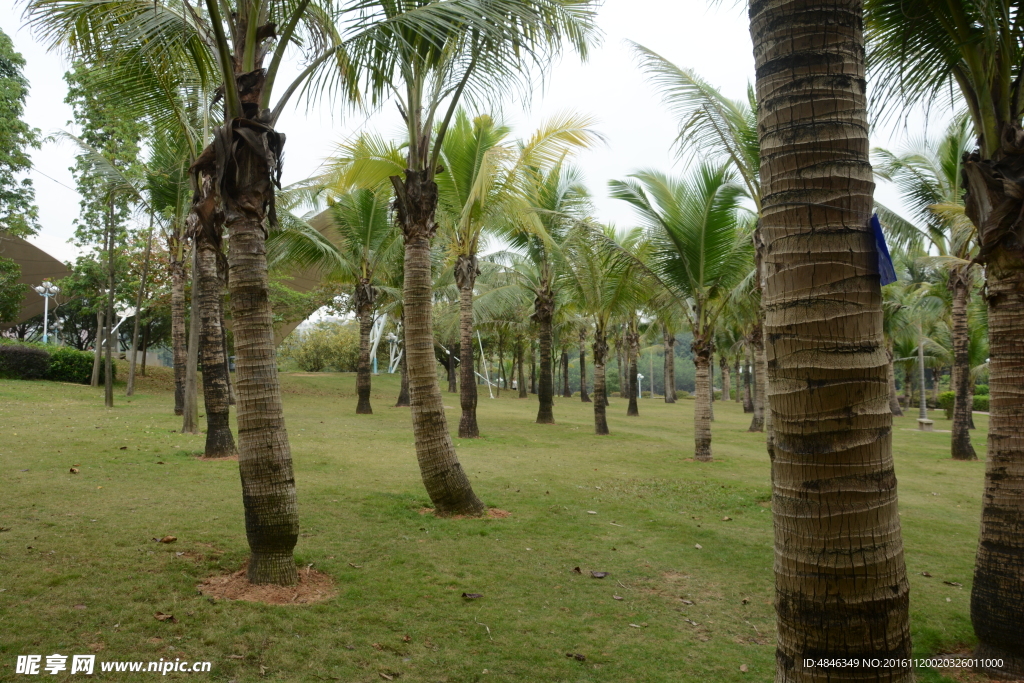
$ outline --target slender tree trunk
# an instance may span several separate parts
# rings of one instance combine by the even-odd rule
[[[186,278],[183,258],[179,259],[175,256],[181,248],[176,238],[171,240],[169,247],[172,256],[171,267],[172,284],[171,289],[171,327],[174,382],[175,387],[174,398],[174,414],[180,416],[184,414],[185,382],[187,363],[187,347],[185,321],[185,284]]]
[[[409,407],[411,404],[409,390],[409,381],[407,369],[407,355],[406,350],[407,346],[404,338],[405,332],[405,317],[404,312],[401,315],[402,354],[399,362],[399,366],[401,375],[401,381],[400,392],[396,402],[395,407]],[[449,364],[454,363],[449,354]]]
[[[1024,678],[1024,573],[1024,418],[1024,238],[1020,233],[1021,193],[1024,181],[1021,174],[1024,133],[1017,124],[1005,127],[1001,141],[991,160],[983,160],[975,153],[965,160],[963,174],[968,191],[965,200],[967,214],[978,229],[986,277],[990,352],[989,368],[990,401],[987,461],[981,527],[971,601],[971,619],[979,644],[975,652],[976,657],[1002,659],[1002,667],[984,668],[987,673],[1003,678]]]
[[[920,391],[919,392],[919,419],[923,420],[927,419],[927,388],[926,379],[925,356],[923,346],[923,333],[919,323],[918,330],[918,345],[917,349]]]
[[[636,322],[632,320],[625,334],[625,348],[626,362],[628,369],[628,377],[626,383],[629,398],[626,416],[639,416],[638,405],[638,395],[639,391],[638,376],[639,333],[635,328]]]
[[[561,358],[562,362],[562,394],[563,398],[571,398],[572,394],[569,383],[569,355],[567,351],[563,349]]]
[[[594,362],[594,396],[593,403],[594,407],[595,429],[595,435],[609,435],[609,430],[606,417],[607,397],[606,374],[606,364],[608,353],[608,347],[603,326],[599,325],[595,327],[594,340],[592,346]]]
[[[534,343],[531,339],[530,347],[531,363],[530,392],[532,394],[537,394],[537,386],[536,351],[534,347]]]
[[[909,367],[905,363],[903,366],[904,383],[903,387],[904,391],[904,401],[908,411],[912,405],[913,389],[913,384],[912,373]]]
[[[448,393],[457,393],[456,369],[457,365],[456,357],[461,358],[461,352],[457,345],[456,348],[444,347],[447,352],[447,356],[446,367],[448,383]]]
[[[204,403],[207,425],[205,456],[210,458],[227,457],[236,454],[234,439],[230,427],[229,381],[224,354],[224,337],[221,306],[222,288],[219,264],[222,255],[217,234],[210,234],[204,229],[196,238],[196,270],[193,287],[198,291],[199,312],[201,331],[198,340],[202,358]]]
[[[887,346],[887,356],[888,362],[887,371],[889,390],[889,398],[890,410],[893,416],[902,418],[903,414],[899,401],[895,381],[895,371],[893,363],[893,359],[894,355],[891,346]]]
[[[114,310],[116,261],[115,256],[115,231],[112,199],[108,209],[108,235],[107,258],[108,273],[107,284],[108,290],[106,316],[106,343],[104,367],[104,384],[105,404],[106,408],[114,408],[113,391],[113,373],[112,356],[116,333],[114,331]]]
[[[692,349],[694,355],[695,371],[694,437],[695,441],[694,457],[697,461],[708,462],[713,460],[711,445],[712,436],[711,431],[711,383],[710,374],[712,350],[709,343],[700,339],[695,334]]]
[[[105,318],[104,309],[100,308],[97,312],[97,328],[94,345],[95,349],[92,374],[90,385],[98,388],[101,374],[102,358],[104,343]]]
[[[743,409],[744,413],[754,413],[754,405],[752,395],[752,381],[753,365],[752,356],[748,344],[745,354],[745,365],[743,375],[744,390],[743,401]]]
[[[458,432],[459,438],[479,438],[479,429],[477,419],[478,391],[474,368],[473,307],[473,296],[476,277],[480,275],[476,255],[459,255],[455,267],[455,274],[460,296],[460,354],[461,381],[460,401],[461,413]]]
[[[586,335],[587,329],[584,327],[580,329],[579,346],[580,383],[581,402],[585,403],[592,402],[587,390],[586,363],[585,359],[586,355]]]
[[[755,375],[753,406],[753,417],[747,432],[764,432],[765,390],[767,384],[764,343],[763,338],[763,328],[759,322],[754,328],[750,337],[749,343],[753,356],[753,367]]]
[[[733,375],[735,396],[734,399],[736,403],[743,404],[743,398],[741,374],[740,370],[742,353],[738,353],[735,357],[733,368]]]
[[[555,422],[553,414],[552,349],[552,319],[554,307],[554,295],[543,286],[536,299],[534,318],[539,325],[540,372],[538,393],[539,399],[539,408],[536,423],[541,424],[551,424]]]
[[[628,381],[628,352],[625,348],[624,337],[624,332],[623,336],[616,339],[617,368],[619,379],[619,392],[620,398],[628,398],[630,391],[630,385]]]
[[[151,322],[147,322],[143,330],[141,358],[141,364],[139,371],[140,376],[146,376],[147,356],[150,333]]]
[[[432,318],[431,239],[436,229],[434,218],[437,205],[437,185],[427,177],[427,172],[407,170],[405,182],[393,176],[392,181],[396,186],[396,208],[405,239],[404,286],[405,334],[414,437],[421,474],[425,487],[438,515],[447,516],[460,514],[481,515],[486,508],[473,491],[466,473],[459,462],[449,433],[435,366]],[[472,367],[463,347],[461,365]]]
[[[137,359],[137,354],[142,306],[145,296],[153,233],[153,214],[151,210],[150,215],[150,224],[147,239],[147,243],[134,314],[132,340],[126,391],[127,396],[133,396]]]
[[[356,299],[357,315],[359,326],[360,341],[356,383],[357,401],[356,414],[373,414],[370,400],[372,384],[372,368],[370,356],[370,337],[373,324],[373,302],[374,296],[373,289],[365,278],[357,287]]]
[[[712,346],[712,352],[708,360],[709,364],[708,371],[709,375],[708,392],[708,406],[710,419],[711,423],[715,421],[714,410],[715,395],[714,388],[714,363],[713,344]]]
[[[198,246],[193,242],[192,263],[192,283],[190,295],[189,319],[189,331],[188,335],[185,380],[184,404],[182,433],[199,434],[198,389],[198,368],[199,354],[201,343],[201,315],[199,302],[198,265]]]
[[[518,376],[517,380],[518,384],[518,398],[523,399],[528,398],[528,388],[525,380],[524,357],[524,350],[525,344],[521,341],[517,343],[518,365]]]
[[[952,389],[955,394],[951,446],[951,457],[956,460],[976,460],[977,456],[970,439],[970,428],[973,406],[970,383],[969,340],[967,320],[967,306],[969,294],[969,285],[958,269],[951,274],[953,294],[952,317],[952,338],[954,350],[954,362],[952,368]]]
[[[777,628],[776,683],[869,681],[899,683],[913,681],[908,611],[909,589],[903,553],[891,446],[892,440],[877,252],[871,226],[873,178],[870,166],[861,1],[823,3],[768,0],[748,6],[755,59],[761,165],[765,335],[768,376],[758,390],[770,389],[773,501]],[[827,658],[878,659],[878,667],[820,669],[806,662]]]
[[[670,333],[666,327],[663,331],[664,363],[664,399],[665,403],[675,403],[677,399],[676,384],[674,368],[674,355],[675,335]]]
[[[227,385],[227,394],[229,407],[237,404],[233,383],[231,377],[231,364],[228,344],[227,341],[227,329],[223,296],[218,298],[221,335],[221,340],[224,365],[224,374]],[[222,284],[222,292],[227,289],[226,279]]]
[[[731,381],[729,364],[727,357],[722,353],[719,358],[720,368],[721,366],[722,401],[726,402],[730,400]]]

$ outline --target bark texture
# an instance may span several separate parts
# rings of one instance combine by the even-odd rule
[[[712,348],[709,343],[695,336],[691,348],[694,354],[695,374],[694,440],[695,444],[694,457],[697,461],[709,462],[713,459],[711,447],[711,380],[710,375]]]
[[[592,402],[587,390],[586,371],[586,328],[581,328],[579,339],[579,354],[580,376],[580,383],[581,403]]]
[[[473,294],[476,278],[480,273],[475,255],[459,255],[455,267],[455,276],[460,294],[460,352],[461,383],[460,400],[461,414],[458,433],[460,438],[479,438],[477,418],[478,392],[474,369],[473,308]]]
[[[609,435],[609,431],[606,416],[607,399],[606,372],[606,364],[608,352],[608,347],[604,329],[598,326],[595,330],[592,348],[594,356],[594,401],[595,435]]]
[[[171,328],[174,382],[175,389],[174,396],[174,414],[178,416],[184,415],[185,379],[187,363],[187,356],[185,318],[185,269],[183,259],[173,257],[181,249],[177,239],[171,239],[169,245],[169,250],[172,255],[171,268]]]
[[[203,390],[207,429],[205,448],[205,457],[227,457],[236,454],[235,444],[230,425],[229,380],[224,353],[223,331],[221,326],[223,281],[220,275],[222,254],[219,241],[214,241],[211,236],[200,235],[196,244],[197,256],[196,285],[198,294],[200,315],[200,348],[203,371]]]
[[[761,161],[764,298],[767,383],[773,441],[772,464],[777,629],[776,682],[846,681],[907,682],[913,680],[908,612],[909,598],[891,449],[892,416],[889,403],[877,251],[870,225],[873,183],[869,152],[861,4],[858,0],[759,0],[748,6],[755,59]],[[884,666],[824,669],[804,665],[807,658],[879,658]]]
[[[968,190],[965,200],[967,213],[978,229],[981,246],[979,260],[985,264],[989,330],[990,356],[989,364],[990,408],[987,460],[980,535],[971,600],[971,620],[979,642],[975,656],[1003,659],[1002,668],[986,669],[986,673],[1005,678],[1024,678],[1024,554],[1024,373],[1024,226],[1019,218],[1024,210],[1024,132],[1018,127],[1004,129],[998,152],[992,160],[982,160],[977,153],[966,157],[963,168],[964,184]]]
[[[674,347],[676,342],[675,335],[665,329],[663,338],[664,348],[664,399],[666,403],[675,403],[677,399],[677,394],[674,367],[674,362],[675,358]]]
[[[889,388],[889,398],[890,410],[895,417],[903,417],[903,412],[899,402],[895,380],[895,371],[893,363],[894,354],[891,346],[887,346],[887,353],[888,364],[887,371],[887,377]]]
[[[723,354],[719,358],[719,362],[721,370],[721,376],[722,392],[721,401],[729,401],[731,398],[731,383],[730,370],[727,357]]]
[[[405,241],[403,298],[406,324],[405,335],[413,428],[418,462],[423,482],[437,514],[444,516],[463,514],[477,516],[486,508],[473,491],[467,475],[458,460],[448,428],[437,375],[432,324],[432,282],[430,241],[436,230],[435,215],[439,190],[426,172],[407,170],[405,181],[393,176],[392,181],[396,188],[396,208]],[[463,357],[462,366],[473,366]]]
[[[625,346],[626,364],[628,368],[628,376],[626,382],[629,398],[626,416],[639,416],[638,405],[638,395],[639,391],[638,376],[639,333],[635,326],[635,322],[631,322],[625,334]]]
[[[104,310],[101,306],[97,312],[97,324],[94,347],[94,353],[93,366],[90,385],[98,388],[101,374],[101,365],[103,349],[104,331]]]
[[[952,389],[955,393],[951,446],[951,457],[956,460],[977,460],[977,455],[971,443],[970,432],[973,407],[973,400],[970,377],[969,342],[970,344],[967,319],[967,308],[969,293],[969,283],[958,269],[951,273],[951,284],[953,292],[952,319],[952,336],[954,355],[954,361],[952,369]]]
[[[518,398],[523,399],[528,397],[528,390],[525,379],[524,358],[524,345],[521,341],[517,343],[517,358],[518,376],[517,380],[518,390]]]
[[[372,367],[370,355],[371,351],[370,339],[373,322],[373,307],[376,296],[376,291],[367,278],[363,278],[356,286],[354,295],[356,312],[359,323],[359,331],[360,337],[356,384],[357,401],[356,414],[373,414],[370,400],[372,385]]]
[[[184,407],[181,433],[199,434],[198,384],[198,364],[201,341],[200,336],[200,330],[201,316],[199,303],[198,270],[198,250],[193,243],[192,258],[192,282],[189,305],[189,322],[185,374]]]
[[[763,328],[759,322],[752,332],[749,339],[749,345],[752,351],[753,361],[753,368],[755,375],[753,398],[752,402],[753,412],[752,420],[747,432],[763,432],[765,420],[765,389],[767,384],[765,352],[763,337]]]
[[[536,423],[541,424],[553,424],[555,421],[553,413],[552,343],[552,321],[555,303],[553,292],[547,286],[544,282],[536,296],[533,318],[539,326],[540,367],[538,389],[539,405]]]
[[[400,392],[396,402],[395,407],[409,407],[411,404],[410,400],[408,375],[407,368],[407,355],[405,352],[405,341],[404,337],[405,325],[404,311],[401,320],[402,347],[402,354],[399,362],[399,366],[401,374],[401,381]],[[449,362],[451,362],[450,355]]]
[[[745,359],[745,363],[743,375],[744,390],[743,401],[743,413],[754,413],[752,379],[753,363],[748,343]]]
[[[572,394],[569,382],[569,355],[567,351],[563,350],[561,355],[562,367],[562,398],[571,398]]]
[[[446,364],[448,384],[448,393],[457,393],[458,389],[457,380],[457,364],[456,357],[461,358],[461,352],[458,346],[454,350],[449,348],[445,349],[448,351]]]
[[[743,395],[741,377],[741,361],[742,353],[737,353],[734,363],[734,370],[733,375],[735,387],[734,386],[735,396],[734,400],[737,403],[743,404]]]

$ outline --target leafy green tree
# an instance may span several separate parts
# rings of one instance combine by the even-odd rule
[[[19,181],[18,176],[28,171],[32,164],[27,150],[39,147],[39,131],[31,127],[21,119],[29,88],[29,84],[23,73],[25,61],[21,54],[15,51],[12,39],[0,30],[0,232],[22,237],[36,233],[39,229],[33,182],[26,178]]]
[[[19,318],[23,301],[30,288],[27,284],[17,282],[21,274],[20,266],[13,259],[0,258],[0,323],[15,322]]]

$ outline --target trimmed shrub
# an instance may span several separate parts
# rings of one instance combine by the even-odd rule
[[[973,410],[977,411],[988,412],[990,403],[988,395],[975,395],[973,402]]]
[[[60,347],[51,354],[49,374],[46,378],[54,381],[84,384],[89,384],[91,380],[92,370],[94,359],[93,353],[80,351],[67,347]],[[104,382],[105,374],[104,365],[101,361],[100,370],[100,383]],[[116,381],[116,364],[112,364],[113,376]]]
[[[974,389],[975,396],[989,396],[989,384],[977,384]]]
[[[955,403],[955,392],[949,391],[940,393],[939,398],[939,407],[945,410],[946,418],[948,420],[953,418],[954,407]]]
[[[8,379],[16,379],[33,380],[46,378],[49,369],[50,359],[49,354],[41,348],[12,344],[0,345],[0,377]]]

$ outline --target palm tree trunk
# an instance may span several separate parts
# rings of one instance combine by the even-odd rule
[[[586,327],[580,328],[579,345],[580,384],[581,402],[585,403],[592,402],[587,390],[585,353],[586,349]]]
[[[741,374],[740,370],[741,366],[741,353],[737,353],[735,357],[733,368],[733,373],[735,397],[734,399],[736,403],[742,404],[743,400],[742,384],[741,379]]]
[[[539,327],[540,367],[538,392],[539,400],[539,408],[536,423],[541,424],[551,424],[555,422],[553,414],[552,352],[552,321],[554,305],[554,296],[545,287],[536,296],[534,317]]]
[[[104,385],[105,407],[110,408],[114,407],[113,394],[113,380],[112,355],[115,342],[114,321],[114,310],[116,262],[114,253],[115,245],[115,231],[112,198],[108,207],[108,220],[107,229],[108,233],[107,262],[108,269],[107,278],[107,286],[108,290],[106,316],[106,344],[104,366]]]
[[[461,417],[459,423],[459,438],[479,438],[479,429],[476,415],[478,400],[477,382],[474,373],[473,304],[473,293],[476,277],[479,273],[475,255],[468,256],[460,255],[455,266],[455,271],[460,294],[460,346],[461,390],[460,397]]]
[[[664,353],[664,377],[665,395],[664,399],[666,403],[675,403],[677,399],[676,384],[674,368],[674,355],[675,335],[670,333],[666,327],[663,334]]]
[[[710,344],[695,335],[692,347],[696,372],[695,379],[694,435],[695,443],[694,457],[697,461],[708,462],[713,460],[711,445],[711,387],[710,374],[712,350]]]
[[[187,364],[187,354],[185,320],[185,270],[183,260],[175,257],[177,244],[173,243],[169,245],[172,256],[171,265],[171,328],[174,382],[175,389],[174,396],[174,414],[180,416],[184,414],[185,380]]]
[[[396,208],[405,239],[404,276],[403,298],[406,322],[405,338],[410,390],[412,421],[418,461],[423,482],[437,514],[447,516],[462,514],[481,515],[486,508],[473,491],[466,473],[459,462],[449,433],[436,370],[432,316],[431,238],[436,228],[434,217],[437,205],[437,186],[425,172],[407,170],[404,183],[396,177],[391,179],[396,188]],[[462,348],[461,365],[473,368],[466,354],[467,348]]]
[[[230,419],[228,375],[224,354],[224,340],[221,305],[222,281],[219,275],[218,261],[221,256],[218,240],[204,231],[198,236],[196,245],[197,255],[194,285],[198,293],[199,314],[201,329],[199,337],[203,371],[203,388],[207,430],[205,449],[205,456],[209,458],[227,457],[236,454],[234,439],[230,427]]]
[[[457,344],[454,350],[446,346],[447,356],[446,366],[448,383],[448,393],[457,393],[456,357],[461,358],[461,350]]]
[[[192,254],[192,282],[189,306],[189,331],[187,345],[182,433],[199,434],[198,387],[198,364],[201,341],[200,323],[201,317],[199,302],[198,263],[198,248],[194,242]]]
[[[563,398],[571,398],[572,394],[569,383],[569,355],[567,351],[563,349],[561,357],[562,363],[562,385],[563,383],[562,394]]]
[[[708,360],[709,364],[708,371],[709,375],[708,392],[708,402],[710,421],[715,422],[714,409],[715,396],[714,381],[714,359],[713,348]]]
[[[407,368],[407,362],[406,343],[404,338],[405,328],[405,318],[404,311],[401,315],[402,353],[399,363],[401,378],[400,392],[396,402],[395,407],[410,407],[409,382]],[[449,354],[449,363],[453,362]]]
[[[520,340],[517,344],[517,354],[518,376],[517,380],[518,386],[518,398],[523,399],[528,398],[528,388],[525,379],[524,356],[524,350],[525,344]]]
[[[604,328],[598,325],[595,329],[592,348],[594,356],[594,403],[595,435],[609,435],[609,431],[606,416],[607,397],[606,374],[606,361],[608,353],[608,348]]]
[[[140,330],[140,321],[143,302],[145,298],[147,280],[153,233],[153,215],[150,211],[150,223],[138,294],[137,295],[133,324],[133,330],[126,391],[127,396],[133,396],[137,361],[137,353]]]
[[[530,388],[530,394],[537,394],[537,385],[536,352],[533,340],[531,340],[530,345],[531,365]]]
[[[233,383],[231,377],[231,364],[228,344],[227,341],[227,329],[223,296],[218,298],[219,319],[219,323],[221,331],[221,341],[224,365],[224,375],[227,386],[227,398],[229,407],[237,404]],[[227,285],[226,280],[221,283],[223,292],[227,290]]]
[[[951,274],[953,293],[952,316],[952,336],[954,355],[954,362],[952,368],[952,388],[955,395],[952,434],[951,457],[956,460],[978,460],[970,438],[970,428],[973,406],[970,381],[969,340],[967,320],[967,306],[969,294],[969,285],[958,270]]]
[[[617,372],[619,377],[619,392],[620,398],[629,398],[630,389],[627,377],[628,373],[628,356],[624,346],[624,336],[616,339]]]
[[[986,672],[1002,678],[1024,678],[1024,590],[1024,533],[1024,439],[1020,438],[1024,431],[1024,264],[1018,220],[1021,212],[1020,191],[1022,186],[1020,149],[1024,133],[1017,125],[1006,128],[999,148],[990,161],[973,154],[963,164],[968,191],[965,201],[968,216],[978,228],[985,267],[990,349],[990,402],[987,461],[981,527],[971,601],[971,620],[979,642],[975,656],[1002,660],[1002,667],[985,668]]]
[[[893,361],[894,354],[891,345],[887,345],[887,356],[888,362],[887,371],[889,390],[889,400],[890,410],[894,417],[903,417],[903,412],[899,402],[895,381],[895,371]]]
[[[94,346],[95,348],[92,373],[90,385],[98,388],[101,374],[101,366],[103,350],[104,330],[105,329],[104,322],[105,317],[103,308],[99,308],[96,313],[97,319],[97,327]]]
[[[634,327],[636,322],[632,322],[625,333],[625,351],[627,360],[628,372],[627,382],[629,399],[626,416],[639,416],[638,405],[638,395],[639,391],[638,378],[639,333]]]
[[[722,353],[719,358],[719,361],[721,369],[721,376],[722,394],[721,399],[724,403],[730,400],[731,383],[730,370],[727,357]]]
[[[765,390],[767,382],[764,344],[763,337],[763,328],[759,322],[754,328],[750,336],[749,345],[752,350],[753,358],[753,367],[755,375],[753,405],[753,417],[747,432],[764,432]]]
[[[745,353],[745,365],[743,375],[744,388],[743,401],[743,413],[754,413],[754,407],[752,393],[752,384],[753,362],[749,346],[748,344]]]
[[[365,296],[357,296],[357,317],[359,321],[359,327],[360,341],[356,383],[357,401],[356,414],[373,414],[370,399],[372,384],[371,374],[372,370],[370,355],[370,337],[373,324],[372,303],[368,302]],[[357,292],[364,287],[369,287],[368,283],[361,283]]]
[[[775,559],[775,602],[777,617],[776,682],[912,681],[909,599],[892,456],[892,416],[889,407],[878,256],[870,223],[873,183],[869,154],[861,1],[836,3],[769,0],[748,6],[755,59],[762,188],[761,234],[764,239],[764,336],[771,361],[760,393],[771,390],[773,512]],[[878,658],[880,666],[823,670],[805,663],[820,658]]]

